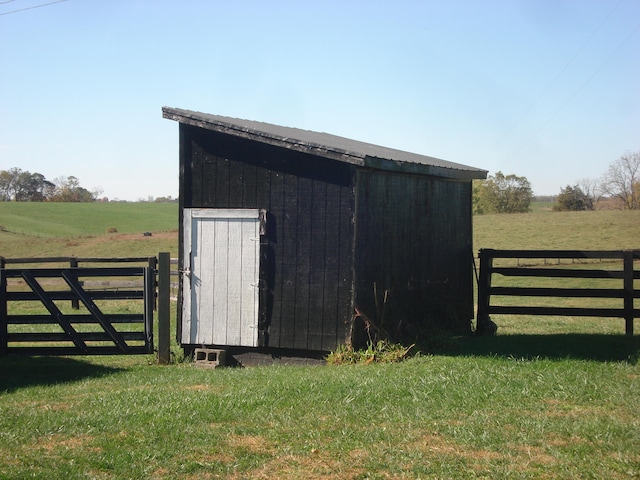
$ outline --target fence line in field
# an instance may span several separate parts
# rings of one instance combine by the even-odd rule
[[[480,267],[478,277],[478,309],[477,332],[481,334],[494,331],[490,318],[491,314],[511,315],[515,314],[536,315],[602,317],[624,318],[626,335],[633,335],[633,320],[640,317],[640,308],[634,308],[634,299],[640,298],[640,289],[634,289],[634,280],[640,279],[640,270],[634,269],[634,260],[640,259],[640,250],[598,251],[556,250],[504,250],[480,249],[479,254]],[[494,275],[519,278],[545,278],[618,279],[622,280],[622,288],[579,288],[518,286],[512,287],[492,287],[492,279]],[[555,307],[515,305],[496,305],[491,303],[494,296],[509,297],[586,298],[623,299],[623,308]],[[622,270],[616,270],[597,268],[580,269],[561,267],[560,259],[577,260],[585,264],[598,260],[605,261],[622,260]],[[552,268],[535,266],[521,266],[519,259],[558,259],[557,266]],[[494,259],[505,259],[516,260],[517,266],[494,266]]]

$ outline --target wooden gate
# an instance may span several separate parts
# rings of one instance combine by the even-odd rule
[[[10,259],[0,258],[0,354],[21,353],[34,355],[115,354],[144,354],[153,352],[153,312],[155,303],[156,271],[156,257],[115,259],[66,257],[68,258]],[[107,262],[113,264],[144,264],[139,266],[80,267],[79,263],[97,264]],[[69,263],[68,267],[48,267],[34,266],[62,262]]]

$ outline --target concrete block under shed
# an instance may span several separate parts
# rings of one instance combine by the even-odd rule
[[[196,348],[194,352],[194,361],[196,366],[208,368],[215,368],[227,365],[226,364],[226,350],[203,348]]]

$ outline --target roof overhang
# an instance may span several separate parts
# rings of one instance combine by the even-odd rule
[[[486,178],[488,171],[435,158],[357,141],[329,134],[304,130],[265,123],[207,114],[176,108],[162,107],[163,117],[184,124],[261,143],[331,159],[365,168],[440,177],[455,180],[469,181]]]

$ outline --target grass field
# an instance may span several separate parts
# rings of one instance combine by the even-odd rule
[[[45,203],[19,202],[0,202],[0,224],[5,230],[15,233],[38,237],[58,237],[71,238],[105,234],[112,228],[121,233],[141,233],[145,231],[169,231],[177,229],[178,215],[178,203],[67,203],[49,202]]]
[[[438,347],[401,363],[318,367],[282,366],[208,370],[180,361],[169,366],[156,366],[154,356],[49,358],[0,356],[0,478],[157,478],[214,478],[365,479],[390,478],[517,479],[640,478],[640,336],[624,337],[621,320],[505,317],[496,319],[500,327],[496,337],[459,337],[440,342]],[[9,232],[0,232],[0,255],[7,257],[56,255],[147,256],[165,250],[177,255],[177,207],[153,204],[129,204],[120,212],[131,221],[131,228],[115,214],[102,222],[96,212],[87,231],[83,231],[83,215],[69,215],[69,231],[64,231],[65,220],[58,220],[54,229],[45,215],[31,222],[33,236],[16,231],[20,216],[9,222],[0,203],[0,222]],[[476,248],[565,248],[596,249],[640,248],[640,212],[598,212],[556,213],[541,209],[530,214],[474,217]],[[160,212],[157,226],[146,223],[156,207]],[[141,237],[141,231],[153,231],[153,237]],[[115,226],[119,232],[107,234],[106,229]]]
[[[584,212],[555,212],[538,210],[531,213],[517,214],[480,215],[473,217],[474,227],[474,246],[476,253],[479,248],[509,249],[536,249],[605,250],[636,249],[640,248],[640,211],[607,210]]]
[[[169,251],[175,258],[177,251],[178,203],[56,203],[0,202],[0,255],[9,258],[63,256],[92,257],[124,257],[153,256],[162,251]],[[151,232],[153,236],[143,236],[143,232]]]

